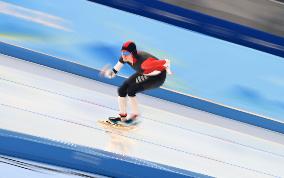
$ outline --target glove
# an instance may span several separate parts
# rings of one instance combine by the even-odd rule
[[[104,71],[104,77],[111,79],[115,77],[116,75],[113,70],[109,69],[108,69]]]
[[[167,72],[170,76],[172,73],[170,67],[170,60],[169,59],[165,59],[166,63],[163,65],[166,69]]]

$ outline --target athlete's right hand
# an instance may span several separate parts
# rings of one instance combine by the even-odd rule
[[[166,63],[165,62],[164,67],[166,67],[166,70],[169,75],[172,75],[172,72],[170,68],[170,60],[169,59],[165,59]]]

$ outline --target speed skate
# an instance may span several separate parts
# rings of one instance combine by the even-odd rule
[[[125,130],[132,130],[137,128],[138,123],[127,125],[129,124],[125,124],[122,122],[118,122],[114,123],[110,121],[107,119],[103,120],[98,120],[99,123],[104,126],[111,127],[116,129]]]

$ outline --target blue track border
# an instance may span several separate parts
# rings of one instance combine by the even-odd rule
[[[151,178],[156,177],[173,178],[177,177],[198,178],[209,178],[209,176],[173,167],[152,162],[146,160],[138,159],[105,151],[69,143],[64,143],[53,140],[38,137],[6,130],[0,128],[0,155],[4,155],[33,161],[57,166],[66,168],[75,169],[80,171],[112,177],[140,177]]]
[[[267,129],[284,134],[284,123],[264,117],[252,114],[242,111],[234,109],[221,105],[191,96],[181,94],[176,92],[161,88],[143,92],[145,94],[166,100],[183,105],[214,114],[238,121],[242,122]],[[20,59],[54,68],[63,71],[78,75],[95,80],[103,82],[109,84],[117,86],[121,85],[125,78],[118,76],[112,80],[100,77],[99,70],[94,69],[89,67],[77,64],[44,54],[20,47],[5,43],[0,41],[0,53],[6,55],[14,57]]]
[[[187,29],[198,32],[217,38],[262,51],[282,57],[284,57],[284,38],[280,36],[275,35],[255,29],[245,26],[231,22],[218,18],[207,15],[191,10],[172,5],[167,3],[156,0],[90,0],[89,1],[108,6],[114,8],[132,13],[153,19]]]

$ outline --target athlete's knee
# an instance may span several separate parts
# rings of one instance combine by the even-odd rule
[[[121,97],[126,97],[127,93],[127,88],[122,86],[118,88],[118,95]]]
[[[135,89],[133,87],[129,87],[127,91],[127,95],[131,97],[132,97],[136,96],[136,92],[137,93]]]
[[[131,97],[137,96],[136,95],[136,94],[144,90],[143,86],[141,85],[130,85],[127,89],[127,95]]]

